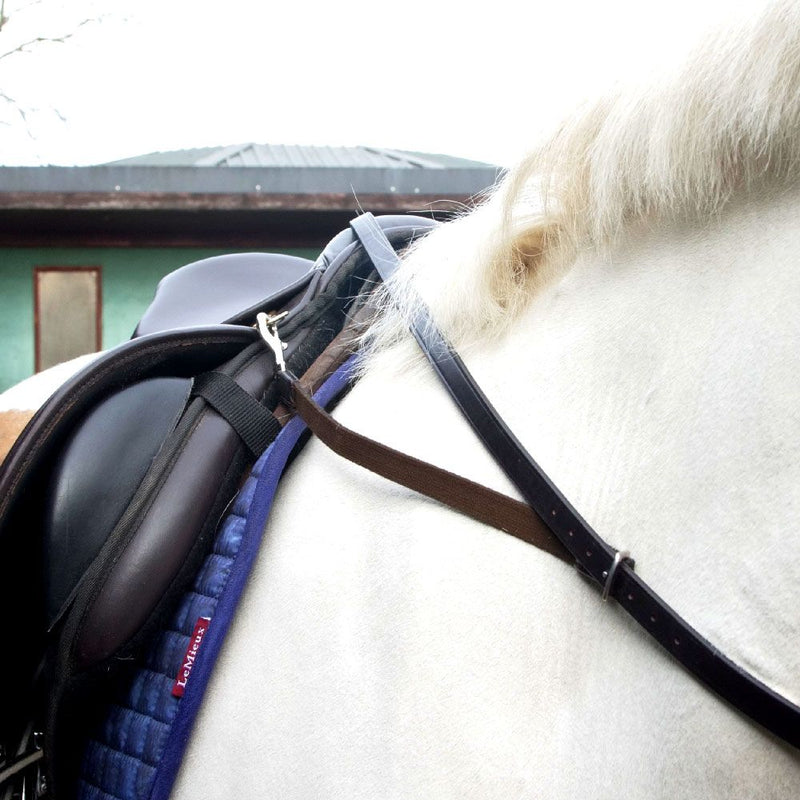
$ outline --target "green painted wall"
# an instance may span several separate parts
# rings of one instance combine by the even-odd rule
[[[102,342],[103,348],[111,347],[129,338],[142,313],[152,299],[157,283],[164,275],[185,264],[215,255],[238,251],[201,248],[0,248],[0,388],[0,392],[30,375],[34,372],[33,268],[37,266],[101,266],[103,311]],[[319,252],[306,249],[285,249],[289,254],[315,259]]]

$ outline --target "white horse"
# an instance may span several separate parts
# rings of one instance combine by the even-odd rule
[[[640,576],[730,658],[797,704],[800,699],[800,249],[800,7],[781,1],[750,26],[710,44],[672,82],[608,98],[576,117],[513,173],[487,205],[425,238],[401,269],[399,284],[414,284],[507,422],[574,505],[608,541],[633,553]],[[312,441],[283,484],[238,616],[218,662],[173,793],[178,799],[246,797],[318,798],[800,798],[800,754],[756,726],[704,688],[571,569],[547,555],[359,469]],[[336,412],[341,421],[374,438],[509,493],[513,492],[422,361],[397,314],[390,313],[375,334],[362,379]]]
[[[513,172],[485,206],[426,237],[406,260],[397,281],[420,292],[505,420],[585,518],[610,542],[633,553],[639,574],[701,633],[756,677],[797,704],[800,700],[800,566],[796,555],[800,501],[800,6],[780,1],[749,27],[713,42],[671,81],[605,99],[577,116]],[[560,561],[351,465],[312,441],[285,478],[238,615],[218,661],[173,794],[180,799],[276,796],[282,798],[800,798],[800,755],[726,705],[691,677],[622,613]],[[414,315],[410,291],[400,315],[390,308],[372,333],[362,379],[335,412],[340,420],[363,433],[509,494],[514,492],[463,421],[406,334],[403,319]]]

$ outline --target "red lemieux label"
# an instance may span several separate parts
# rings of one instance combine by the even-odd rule
[[[172,695],[176,697],[183,697],[187,682],[192,670],[200,647],[210,624],[210,618],[204,617],[199,617],[196,623],[176,678],[171,691]]]

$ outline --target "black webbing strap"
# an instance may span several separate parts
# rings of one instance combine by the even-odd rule
[[[577,512],[506,426],[456,353],[438,330],[425,306],[420,302],[418,315],[412,327],[413,335],[462,412],[493,457],[537,514],[571,554],[579,570],[602,587],[604,598],[611,596],[660,644],[686,668],[719,695],[753,720],[794,747],[800,748],[800,708],[759,681],[726,657],[702,637],[648,586],[633,570],[633,561],[605,542]],[[399,258],[370,214],[364,214],[350,223],[385,283],[399,265]]]
[[[192,394],[203,398],[228,422],[256,458],[272,443],[280,431],[281,426],[271,412],[243,389],[232,377],[221,372],[211,371],[198,376],[194,379]]]

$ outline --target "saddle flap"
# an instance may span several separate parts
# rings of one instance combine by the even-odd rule
[[[192,381],[184,378],[152,378],[120,390],[109,397],[90,412],[67,442],[55,466],[46,498],[44,533],[44,557],[47,628],[51,629],[63,612],[80,580],[125,511],[159,450],[177,423],[189,397]]]

